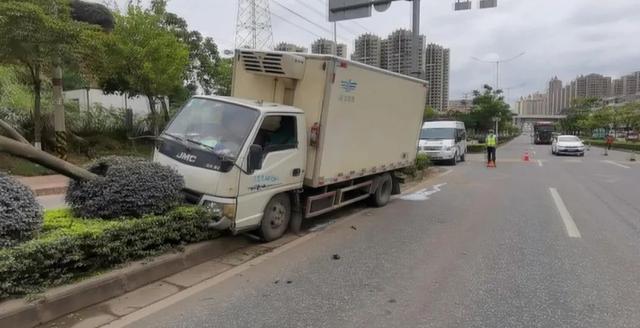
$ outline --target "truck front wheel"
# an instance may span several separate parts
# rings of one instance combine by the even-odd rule
[[[280,238],[286,230],[291,216],[291,205],[289,197],[283,193],[275,196],[270,200],[265,209],[261,223],[260,232],[263,240],[268,242]]]
[[[379,207],[383,207],[389,202],[391,195],[393,187],[393,183],[391,175],[389,173],[385,173],[379,177],[378,187],[372,195],[371,194],[370,203],[374,206]]]

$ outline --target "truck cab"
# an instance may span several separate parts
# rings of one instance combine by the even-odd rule
[[[155,161],[174,168],[184,176],[186,187],[185,193],[188,201],[205,206],[211,210],[216,219],[214,228],[239,232],[252,229],[259,225],[266,205],[272,197],[283,192],[302,188],[306,156],[307,139],[304,114],[300,109],[278,104],[222,97],[198,96],[188,101],[162,134],[154,155]]]

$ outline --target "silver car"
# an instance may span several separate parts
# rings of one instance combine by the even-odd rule
[[[585,151],[585,147],[583,142],[577,136],[569,135],[560,135],[555,137],[552,141],[552,145],[551,150],[553,155],[568,154],[582,156],[584,156]]]

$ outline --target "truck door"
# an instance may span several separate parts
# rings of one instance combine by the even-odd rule
[[[252,143],[259,145],[263,148],[263,161],[262,168],[250,174],[242,173],[240,178],[238,202],[236,221],[236,230],[240,231],[259,225],[266,204],[274,195],[286,191],[301,188],[304,174],[306,155],[306,142],[304,119],[301,114],[275,114],[265,116]],[[246,168],[246,159],[244,165]]]

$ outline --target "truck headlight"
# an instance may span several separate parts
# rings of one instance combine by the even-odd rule
[[[202,205],[215,217],[225,217],[229,219],[235,219],[236,211],[236,204],[226,204],[214,202],[215,201],[205,200]]]

